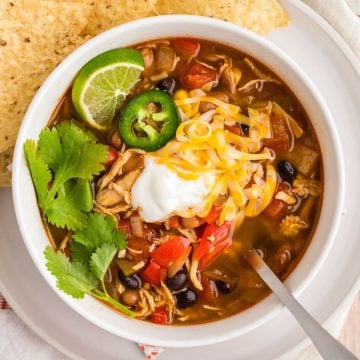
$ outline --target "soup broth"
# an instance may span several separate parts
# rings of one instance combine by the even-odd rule
[[[50,128],[70,119],[82,129],[94,135],[96,141],[109,146],[109,160],[104,170],[91,181],[94,200],[94,210],[116,220],[117,228],[123,230],[127,237],[127,247],[115,256],[105,276],[106,290],[111,297],[127,306],[138,318],[156,323],[183,325],[210,322],[236,314],[259,302],[269,294],[269,289],[245,261],[249,249],[257,249],[266,262],[283,281],[288,276],[302,257],[312,237],[320,212],[323,188],[321,151],[313,128],[301,104],[281,78],[256,60],[238,50],[210,41],[198,39],[161,39],[132,46],[143,55],[145,67],[139,79],[105,129],[95,129],[86,122],[75,108],[72,96],[72,87],[62,98],[49,123]],[[216,169],[209,178],[202,169],[201,175],[192,177],[187,167],[195,169],[194,161],[195,147],[188,146],[192,131],[200,145],[209,131],[217,135],[217,125],[219,134],[232,141],[237,151],[232,162],[236,168],[238,159],[246,159],[244,146],[253,158],[247,162],[248,179],[241,190],[237,190],[239,169],[229,174],[222,167],[221,174],[228,176],[225,184],[205,210],[197,205],[184,206],[150,222],[146,219],[144,207],[157,196],[142,187],[142,196],[134,191],[149,180],[151,163],[148,157],[154,156],[159,181],[163,181],[163,196],[167,196],[166,185],[175,186],[174,179],[165,182],[171,171],[179,178],[178,185],[190,180],[196,182],[200,193],[209,182],[213,186],[221,178]],[[134,152],[108,180],[106,179],[129,149],[137,148],[123,138],[119,121],[125,121],[126,108],[142,94],[152,89],[168,95],[175,104],[179,119],[177,131],[160,149]],[[72,257],[73,230],[57,227],[45,221],[53,247]],[[224,144],[222,153],[217,147],[216,158],[208,148],[210,160],[201,158],[205,166],[218,169],[230,151]],[[127,203],[120,195],[121,179],[137,171],[130,185],[122,190],[132,198]],[[132,130],[140,144],[147,136],[146,130],[135,126]],[[165,104],[157,100],[150,103],[156,113],[164,111]],[[167,122],[150,121],[146,122],[161,132]],[[170,146],[186,149],[181,158]],[[183,203],[190,192],[191,188],[187,193],[181,193],[178,203]],[[275,185],[271,185],[269,178],[273,168]],[[133,203],[137,199],[146,205],[134,207]],[[273,189],[270,195],[265,196],[266,186]],[[157,209],[149,209],[148,214],[154,215]],[[204,202],[208,201],[209,194],[204,194]],[[254,154],[265,154],[257,160]],[[204,121],[202,128],[195,121]],[[179,125],[188,122],[181,131]],[[195,124],[194,130],[190,129],[190,124]],[[249,207],[253,200],[253,210]]]

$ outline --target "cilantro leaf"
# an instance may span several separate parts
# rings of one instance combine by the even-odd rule
[[[115,255],[118,250],[114,244],[109,244],[105,243],[100,247],[98,247],[91,257],[90,264],[90,268],[93,274],[103,283],[105,274],[109,267]]]
[[[56,129],[62,145],[62,155],[60,164],[55,175],[55,182],[58,181],[64,182],[72,178],[80,177],[84,179],[91,180],[94,175],[98,175],[104,168],[103,164],[106,160],[107,156],[107,146],[101,144],[97,144],[91,137],[72,122],[63,122],[58,125]]]
[[[72,240],[70,250],[71,248],[71,257],[73,261],[88,263],[94,250],[91,247],[90,249],[84,245],[75,241],[73,241]]]
[[[91,291],[95,289],[97,285],[97,281],[94,275],[90,272],[88,267],[84,264],[80,263],[71,263],[68,258],[60,251],[54,252],[50,246],[47,246],[44,252],[45,257],[47,261],[46,265],[48,270],[57,278],[57,287],[69,295],[75,298],[83,298],[86,293],[91,293]]]
[[[24,145],[24,150],[26,159],[30,169],[31,174],[38,197],[39,206],[43,207],[47,195],[48,189],[48,185],[51,180],[51,173],[49,168],[47,164],[43,161],[39,155],[35,141],[31,140],[27,140]]]
[[[71,229],[82,228],[87,222],[88,217],[86,212],[90,212],[93,206],[93,197],[91,187],[88,181],[81,179],[69,180],[59,189],[57,197],[46,207],[44,211],[47,217],[48,222],[59,227],[64,227],[66,226]]]
[[[106,302],[116,309],[131,317],[135,316],[133,311],[110,296],[105,286],[104,277],[110,266],[118,250],[125,248],[126,244],[124,232],[116,229],[116,221],[111,217],[96,213],[88,215],[87,227],[83,230],[78,230],[74,233],[71,247],[72,261],[64,254],[60,251],[54,252],[50,246],[46,247],[44,254],[47,261],[46,265],[48,270],[57,278],[57,287],[61,290],[75,298],[83,298],[85,294],[89,294],[102,301]]]
[[[90,211],[92,207],[86,200],[89,194],[88,185],[78,181],[70,181],[77,179],[90,180],[102,171],[107,158],[107,146],[96,142],[93,136],[79,128],[74,122],[66,121],[51,129],[47,128],[42,131],[37,144],[29,139],[24,145],[24,150],[38,197],[39,205],[43,210],[50,223],[73,230],[83,228],[86,224],[86,216],[82,213]]]
[[[77,261],[88,262],[90,261],[90,256],[96,249],[104,244],[114,244],[117,250],[123,250],[126,246],[126,238],[124,232],[116,229],[116,222],[112,217],[97,213],[93,213],[89,215],[87,227],[81,230],[77,230],[73,235],[73,240],[71,248],[73,259]]]
[[[63,152],[58,132],[55,128],[49,129],[51,128],[46,128],[40,133],[38,142],[40,157],[46,162],[53,172],[56,172],[60,165],[63,158]]]

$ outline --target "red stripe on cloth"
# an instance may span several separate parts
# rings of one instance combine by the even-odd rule
[[[11,309],[9,305],[0,293],[0,310],[9,309]]]

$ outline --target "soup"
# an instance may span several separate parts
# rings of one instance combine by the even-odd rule
[[[77,298],[89,294],[126,315],[163,325],[204,323],[228,317],[252,306],[269,294],[268,288],[245,261],[249,249],[256,249],[279,277],[285,279],[302,257],[312,237],[320,211],[323,185],[321,152],[312,125],[300,103],[284,82],[262,64],[237,50],[206,40],[174,38],[150,41],[127,49],[116,49],[99,55],[81,69],[72,86],[62,99],[37,143],[30,140],[23,146],[37,194],[39,206],[52,247],[45,250],[48,268],[56,278],[60,289]]]

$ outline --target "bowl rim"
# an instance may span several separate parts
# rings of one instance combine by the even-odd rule
[[[186,24],[197,24],[207,27],[214,27],[222,31],[227,31],[246,37],[274,54],[289,66],[296,75],[301,78],[307,88],[315,97],[318,105],[323,113],[329,127],[331,140],[335,146],[335,150],[338,180],[338,190],[335,201],[337,205],[333,223],[329,227],[330,235],[325,247],[318,258],[314,263],[312,270],[292,292],[298,297],[306,288],[314,277],[328,255],[340,222],[340,215],[344,200],[344,165],[341,146],[332,117],[323,98],[315,86],[305,73],[291,58],[275,45],[271,43],[266,39],[248,30],[221,20],[193,15],[163,15],[136,20],[110,29],[88,41],[70,54],[54,69],[42,85],[34,97],[24,117],[15,147],[13,165],[12,188],[16,217],[24,243],[35,265],[41,274],[52,288],[67,304],[84,317],[98,326],[112,333],[126,338],[133,341],[172,347],[186,347],[207,345],[222,341],[229,340],[253,329],[275,316],[283,307],[273,294],[250,308],[254,309],[267,300],[272,310],[249,325],[231,333],[227,332],[208,338],[181,340],[171,340],[157,339],[154,343],[154,337],[148,334],[148,336],[129,333],[122,329],[117,330],[101,321],[84,309],[80,302],[71,298],[56,288],[52,276],[38,261],[38,257],[31,245],[31,237],[28,233],[24,220],[23,211],[21,204],[21,196],[22,180],[18,175],[20,167],[24,166],[22,146],[26,136],[29,121],[35,116],[38,105],[54,85],[54,80],[70,65],[77,62],[88,50],[111,39],[117,32],[126,33],[139,27],[152,26],[158,26],[175,22],[180,22]],[[202,327],[221,322],[239,315],[239,313],[228,318],[209,323],[181,327],[167,326],[166,329],[173,328],[196,328],[200,331]],[[206,39],[206,33],[205,36],[193,36]],[[142,327],[144,322],[140,321]],[[152,327],[159,326],[151,324]],[[78,70],[82,67],[78,65]]]

